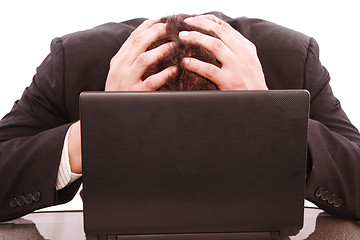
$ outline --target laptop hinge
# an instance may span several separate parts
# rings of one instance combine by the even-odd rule
[[[183,234],[156,234],[134,235],[117,235],[117,240],[267,240],[278,239],[279,233],[275,234],[270,232],[243,232],[239,233],[205,233]]]

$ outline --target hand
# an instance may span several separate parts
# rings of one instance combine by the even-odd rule
[[[185,42],[202,45],[216,57],[218,61],[222,63],[222,67],[220,68],[212,64],[206,63],[191,57],[183,59],[183,63],[187,69],[209,79],[217,85],[220,90],[268,90],[260,62],[258,58],[255,45],[230,26],[229,24],[212,15],[200,15],[202,16],[192,17],[185,19],[186,23],[192,26],[212,31],[218,35],[219,39],[194,31],[186,32],[180,32],[179,37]]]
[[[170,67],[156,74],[149,77],[143,81],[141,78],[149,66],[155,62],[165,54],[174,45],[171,43],[167,43],[149,51],[146,51],[149,46],[161,36],[166,33],[166,26],[162,23],[157,23],[153,20],[146,20],[135,30],[132,33],[112,59],[110,63],[110,68],[105,86],[105,91],[149,91],[156,90],[162,86],[176,71],[176,67]],[[72,125],[69,134],[68,142],[69,158],[71,171],[75,173],[82,173],[81,146],[81,142],[80,121],[78,121]]]
[[[143,81],[141,78],[149,66],[154,63],[165,54],[173,45],[173,43],[166,43],[152,50],[146,51],[148,47],[162,35],[166,34],[166,25],[162,23],[157,23],[153,20],[146,20],[135,30],[132,33],[122,46],[116,55],[111,59],[110,67],[105,86],[105,91],[151,91],[156,90],[166,83],[166,82],[176,71],[176,67],[169,67],[160,72],[149,77]]]

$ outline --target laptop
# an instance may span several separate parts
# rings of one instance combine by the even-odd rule
[[[221,240],[244,239],[272,239],[297,234],[303,225],[305,177],[309,104],[309,93],[304,90],[265,91],[220,91],[134,92],[83,92],[80,97],[83,173],[84,230],[88,239],[157,240]]]

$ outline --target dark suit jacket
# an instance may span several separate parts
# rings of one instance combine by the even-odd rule
[[[54,39],[51,45],[51,52],[38,68],[31,84],[24,92],[20,100],[16,102],[11,111],[0,121],[0,221],[16,218],[40,208],[67,202],[73,198],[81,183],[81,179],[59,191],[55,191],[55,183],[65,134],[70,124],[79,119],[78,95],[85,90],[103,90],[109,68],[109,62],[130,34],[144,19],[136,19],[121,23],[109,23],[90,30],[79,32]],[[311,95],[311,107],[309,129],[308,173],[306,191],[306,198],[328,212],[344,217],[360,219],[360,134],[350,122],[341,108],[340,103],[334,96],[329,85],[329,74],[319,61],[319,49],[315,40],[297,32],[263,20],[243,18],[232,19],[220,13],[215,14],[225,20],[256,45],[269,89],[307,89]]]

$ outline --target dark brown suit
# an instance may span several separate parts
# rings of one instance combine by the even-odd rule
[[[20,100],[16,102],[11,112],[0,121],[0,181],[1,185],[0,202],[0,221],[16,218],[40,208],[67,202],[72,199],[81,183],[81,179],[59,191],[55,191],[55,183],[65,134],[71,123],[79,120],[78,97],[83,90],[103,90],[109,67],[109,62],[130,34],[144,19],[136,19],[121,23],[109,23],[90,30],[72,34],[53,40],[50,54],[39,67],[31,85],[26,89]],[[232,19],[220,13],[215,14],[229,23],[257,46],[258,55],[262,64],[267,84],[270,89],[307,89],[311,95],[311,107],[309,129],[309,156],[306,198],[332,214],[350,218],[360,218],[360,134],[350,122],[341,108],[339,101],[333,96],[329,83],[329,74],[319,61],[319,49],[315,40],[302,34],[263,20],[243,18]]]

